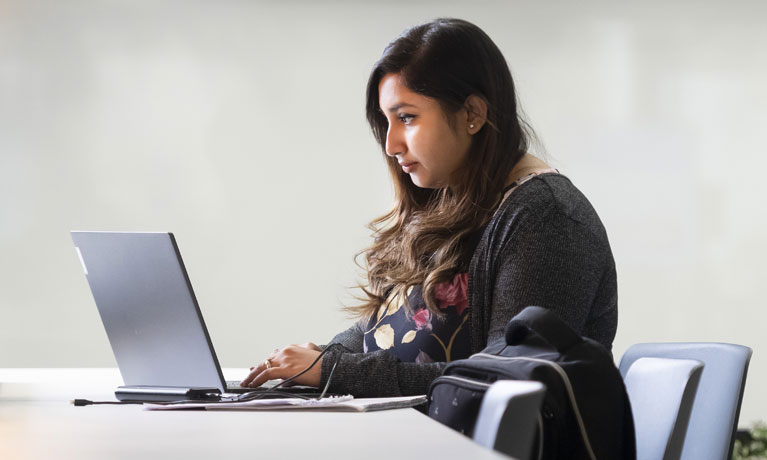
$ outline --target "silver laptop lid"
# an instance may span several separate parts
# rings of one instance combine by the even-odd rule
[[[72,237],[123,379],[126,385],[218,388],[225,392],[225,381],[176,243],[172,233],[94,232],[72,231]]]

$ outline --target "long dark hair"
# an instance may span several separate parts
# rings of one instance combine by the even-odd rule
[[[375,138],[381,146],[395,187],[395,207],[389,212],[371,221],[368,226],[373,233],[374,243],[354,257],[365,256],[367,283],[358,285],[365,294],[361,305],[345,308],[360,316],[372,316],[381,306],[397,308],[404,303],[410,308],[407,296],[411,287],[420,284],[426,306],[436,315],[441,315],[432,296],[438,283],[452,280],[466,255],[464,251],[468,235],[485,225],[500,200],[503,187],[512,169],[528,149],[528,127],[518,113],[514,85],[509,68],[500,50],[479,27],[461,19],[441,18],[407,30],[388,45],[372,69],[367,86],[366,114]],[[379,105],[379,83],[389,73],[399,74],[407,89],[438,101],[446,114],[453,114],[464,106],[468,97],[475,94],[487,103],[487,122],[473,137],[466,163],[458,169],[450,186],[442,189],[429,189],[416,186],[394,158],[387,155],[385,150],[388,122]]]

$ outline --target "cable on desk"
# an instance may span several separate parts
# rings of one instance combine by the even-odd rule
[[[74,399],[69,402],[75,406],[102,405],[112,405],[135,404],[143,404],[143,402],[137,401],[93,401],[85,399]]]

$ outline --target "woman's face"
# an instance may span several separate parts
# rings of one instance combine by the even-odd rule
[[[413,92],[404,85],[399,75],[391,73],[384,76],[379,85],[379,105],[388,121],[388,127],[385,150],[387,155],[395,157],[405,173],[409,174],[414,184],[423,188],[442,188],[450,185],[453,174],[464,164],[471,144],[471,137],[467,129],[467,111],[463,109],[454,114],[446,114],[436,100]],[[452,118],[454,129],[448,122],[448,117]]]

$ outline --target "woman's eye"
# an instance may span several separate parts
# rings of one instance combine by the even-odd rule
[[[402,114],[398,116],[398,117],[401,122],[405,124],[409,124],[415,117],[414,115],[404,114]]]

